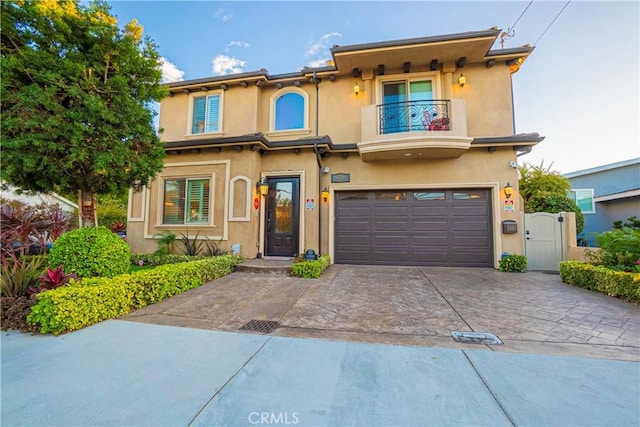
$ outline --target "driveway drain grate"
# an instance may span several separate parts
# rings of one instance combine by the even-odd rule
[[[478,332],[468,332],[452,331],[451,335],[456,342],[464,343],[481,344],[485,344],[500,345],[504,343],[495,335],[490,333]]]
[[[242,330],[257,332],[265,334],[269,334],[274,330],[279,328],[280,326],[279,322],[274,321],[260,320],[251,320],[246,324],[239,329]]]

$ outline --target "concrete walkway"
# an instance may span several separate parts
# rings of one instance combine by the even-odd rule
[[[640,424],[639,364],[635,362],[511,353],[469,349],[459,350],[415,346],[383,345],[276,337],[147,324],[113,319],[64,336],[34,336],[13,332],[2,334],[2,426],[183,426],[192,425],[215,426],[248,425],[357,426],[454,425],[636,426]]]
[[[278,322],[280,327],[270,334],[279,336],[347,341],[469,349],[469,344],[458,344],[451,339],[451,331],[493,332],[505,342],[501,346],[480,346],[495,351],[534,353],[640,361],[640,309],[638,305],[561,283],[558,275],[531,272],[525,273],[502,273],[492,269],[470,268],[412,267],[332,265],[319,280],[265,274],[235,273],[183,294],[129,314],[125,319],[140,322],[214,330],[237,331],[250,320],[266,320]]]

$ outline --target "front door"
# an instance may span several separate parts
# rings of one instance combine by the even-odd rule
[[[266,200],[265,237],[265,255],[270,256],[294,256],[298,254],[299,228],[299,177],[275,177],[273,178],[268,178],[269,190]]]

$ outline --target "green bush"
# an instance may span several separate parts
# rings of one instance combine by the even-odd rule
[[[185,291],[202,285],[208,281],[230,274],[235,266],[243,258],[236,256],[223,256],[185,263],[160,266],[152,270],[120,275],[112,278],[90,278],[77,282],[73,281],[67,286],[43,292],[38,295],[38,303],[33,307],[27,319],[30,324],[39,326],[42,333],[51,333],[56,334],[77,329],[128,313],[133,308],[140,308]]]
[[[617,297],[632,302],[640,303],[640,274],[615,271],[602,266],[595,266],[590,264],[574,261],[562,261],[560,264],[560,276],[563,282],[576,286],[608,295]]]
[[[596,235],[596,242],[600,248],[597,259],[598,263],[610,268],[622,271],[635,271],[635,267],[640,259],[640,229],[636,229],[625,227],[619,229],[615,229]]]
[[[158,254],[154,253],[152,254],[131,254],[131,265],[139,265],[139,262],[142,261],[143,265],[148,265],[157,266],[161,265],[187,262],[209,258],[205,256],[196,256],[194,257],[185,255],[167,254]]]
[[[49,253],[49,265],[53,268],[62,265],[66,273],[75,273],[83,278],[94,277],[111,277],[128,272],[131,254],[129,246],[119,236],[103,226],[78,229],[64,234],[55,242]]]
[[[315,260],[305,260],[297,259],[294,263],[291,268],[291,275],[306,278],[319,278],[324,270],[328,268],[330,264],[330,258],[328,255],[324,255]]]
[[[499,270],[503,272],[525,272],[527,264],[527,260],[526,256],[522,255],[514,254],[509,254],[500,259],[499,264]]]

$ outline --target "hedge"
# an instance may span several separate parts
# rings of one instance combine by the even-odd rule
[[[619,297],[624,300],[637,303],[640,302],[640,274],[615,271],[605,267],[574,261],[562,261],[560,264],[560,276],[563,282],[601,293],[611,296]]]
[[[38,294],[38,303],[33,306],[27,319],[30,324],[39,326],[41,333],[52,333],[57,335],[63,332],[76,330],[105,320],[118,317],[128,313],[132,308],[140,308],[185,291],[202,285],[209,281],[231,273],[235,265],[241,261],[241,257],[230,255],[184,263],[160,266],[151,270],[144,270],[111,278],[89,278],[52,290]]]
[[[330,258],[328,255],[324,255],[315,260],[301,260],[294,262],[291,268],[291,275],[306,278],[319,278],[324,270],[328,268],[330,264]]]
[[[194,256],[171,254],[166,254],[162,255],[156,254],[131,254],[131,265],[138,265],[141,260],[143,265],[160,266],[158,265],[181,263],[211,258],[203,255]]]

